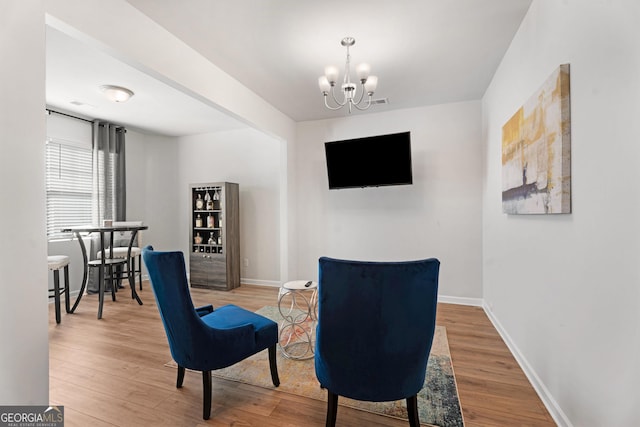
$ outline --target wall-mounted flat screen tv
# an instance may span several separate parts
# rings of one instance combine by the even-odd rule
[[[325,150],[329,185],[329,189],[334,189],[399,185],[407,185],[412,184],[412,169],[410,132],[398,133],[338,141],[325,142]]]

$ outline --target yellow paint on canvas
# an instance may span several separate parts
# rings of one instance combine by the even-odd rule
[[[522,106],[502,128],[502,162],[503,166],[508,162],[520,151],[520,147],[522,135],[522,125],[524,120],[523,109]]]

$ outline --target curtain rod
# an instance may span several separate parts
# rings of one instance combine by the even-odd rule
[[[47,108],[46,111],[50,113],[54,113],[60,115],[84,121],[91,123],[93,123],[93,121],[88,119],[83,118],[71,115],[71,114],[64,113],[54,110]]]
[[[75,116],[70,114],[57,111],[52,109],[46,108],[46,112],[50,113],[54,113],[60,115],[75,119],[88,122],[93,124],[95,120],[91,120]],[[126,130],[124,126],[120,125],[114,125],[122,129],[126,132]],[[100,123],[98,124],[101,126],[104,124]]]

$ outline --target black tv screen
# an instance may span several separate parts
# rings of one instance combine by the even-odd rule
[[[399,185],[405,185],[412,184],[412,170],[411,155],[410,132],[399,133],[346,140],[325,142],[325,150],[329,185],[329,189]]]

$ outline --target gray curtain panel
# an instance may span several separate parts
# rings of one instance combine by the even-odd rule
[[[93,123],[92,138],[93,180],[92,223],[97,224],[102,224],[103,220],[108,219],[115,221],[126,221],[126,179],[125,156],[125,140],[126,128],[96,120]],[[90,293],[98,291],[96,269],[90,269],[87,288]],[[96,259],[96,255],[100,248],[99,236],[92,236],[89,251],[89,259]],[[104,247],[109,246],[107,240]],[[104,239],[108,239],[107,233]]]

